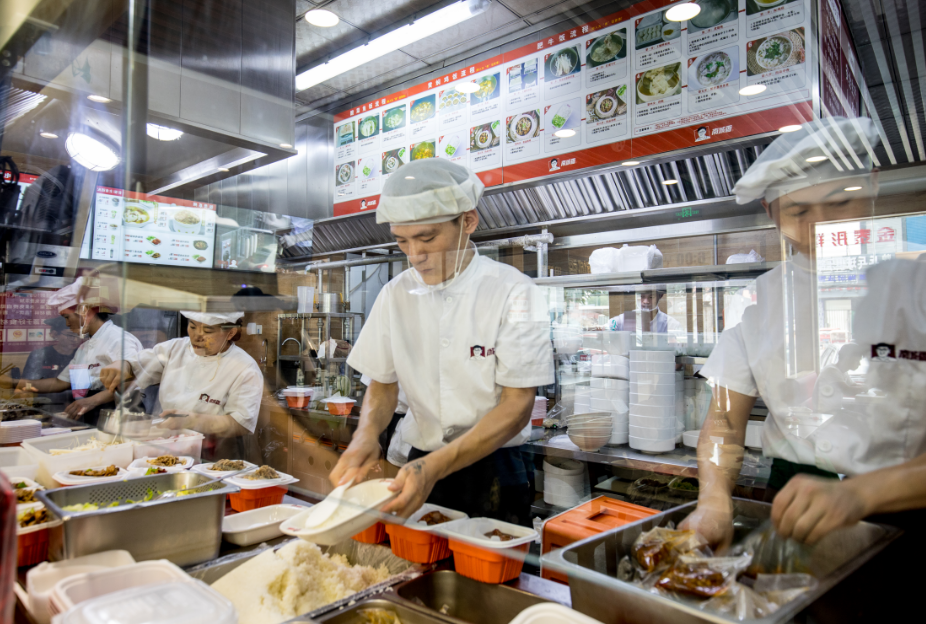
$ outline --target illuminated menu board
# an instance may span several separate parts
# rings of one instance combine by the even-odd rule
[[[669,22],[664,14],[674,3],[664,0],[647,0],[628,9],[341,112],[335,118],[335,216],[375,209],[383,182],[411,160],[433,157],[446,158],[472,168],[488,187],[775,130],[812,119],[812,69],[817,65],[810,15],[810,0],[699,0],[702,12],[689,22]],[[454,88],[462,82],[476,83],[477,91],[466,95]]]
[[[98,186],[96,193],[91,256],[97,260],[109,260],[178,266],[211,268],[213,264],[216,214],[216,205],[130,192]]]

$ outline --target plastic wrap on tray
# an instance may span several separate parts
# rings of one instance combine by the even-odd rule
[[[632,563],[639,571],[646,575],[659,571],[668,567],[681,555],[703,547],[705,543],[694,531],[682,531],[657,527],[639,536],[631,548]]]
[[[782,538],[775,530],[771,522],[767,521],[747,537],[743,544],[743,548],[754,553],[753,559],[746,571],[746,575],[754,578],[761,574],[772,575],[810,574],[811,547],[794,540]]]
[[[735,582],[737,577],[749,564],[752,558],[750,552],[734,557],[710,557],[686,555],[679,556],[673,564],[660,575],[655,585],[659,590],[700,598],[710,598],[726,593]]]

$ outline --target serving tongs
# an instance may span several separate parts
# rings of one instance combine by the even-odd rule
[[[170,490],[163,492],[144,502],[153,502],[168,499],[176,498],[182,495],[181,492],[198,490],[202,488],[235,476],[244,472],[252,470],[251,466],[242,469],[221,477],[214,478],[202,483],[185,487],[177,490]]]

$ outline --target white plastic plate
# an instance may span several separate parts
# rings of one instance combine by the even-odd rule
[[[129,474],[125,468],[119,467],[117,476],[103,477],[94,477],[70,475],[68,471],[64,471],[58,472],[53,475],[53,479],[60,484],[66,486],[70,486],[85,485],[93,483],[102,483],[120,480],[129,476]],[[87,469],[94,470],[99,470],[104,469],[108,466],[96,466]]]
[[[221,478],[237,471],[214,471],[209,468],[215,464],[209,463],[197,464],[191,468],[191,471],[215,478]],[[257,468],[256,465],[246,461],[244,461],[245,467],[249,470]]]
[[[412,514],[404,523],[400,522],[390,522],[396,524],[404,524],[405,527],[425,532],[438,534],[442,533],[441,529],[454,521],[468,518],[468,515],[463,512],[432,504],[425,503],[422,507]],[[437,511],[450,518],[450,521],[441,524],[429,526],[423,522],[419,521],[421,517],[434,511]],[[397,517],[397,521],[402,519]]]
[[[254,471],[253,470],[234,477],[228,478],[225,482],[236,486],[244,490],[251,490],[282,486],[297,482],[299,480],[292,476],[277,470],[276,472],[281,476],[277,479],[267,479],[255,480],[244,478],[247,475]]]
[[[385,518],[379,510],[400,493],[387,489],[393,479],[378,479],[361,483],[346,490],[340,506],[328,520],[317,528],[305,529],[305,523],[312,509],[305,511],[284,522],[280,527],[283,533],[322,545],[333,545],[353,536]]]
[[[169,473],[181,472],[190,469],[194,464],[194,459],[189,456],[177,456],[182,463],[174,466],[163,466],[149,463],[157,457],[145,457],[134,460],[128,467],[130,470],[143,468],[145,469],[153,467],[164,468]]]
[[[527,608],[512,620],[509,624],[602,624],[601,622],[581,613],[559,604],[547,602]]]
[[[536,530],[489,518],[468,518],[451,522],[443,525],[440,533],[451,539],[464,542],[489,549],[500,550],[512,548],[532,542],[538,538],[538,534]],[[494,528],[515,538],[508,541],[495,540],[485,537],[485,533],[492,532]]]

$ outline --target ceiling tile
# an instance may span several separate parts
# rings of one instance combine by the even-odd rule
[[[396,50],[385,55],[374,59],[354,69],[334,77],[324,83],[326,85],[338,90],[347,91],[351,87],[364,83],[372,84],[381,84],[386,81],[379,79],[384,75],[405,67],[416,60],[403,52]]]
[[[297,17],[302,15],[309,10],[315,6],[312,3],[306,0],[296,0],[295,7],[295,14]]]
[[[555,5],[559,4],[559,0],[500,0],[501,3],[505,5],[520,16],[526,16]]]
[[[526,18],[529,23],[534,24],[547,20],[575,8],[590,4],[587,0],[564,0],[550,7],[535,14],[531,15]]]
[[[374,77],[346,90],[349,95],[356,95],[379,86],[406,75],[423,70],[427,67],[426,63],[419,61],[413,61],[407,65],[403,66]]]
[[[487,11],[453,27],[402,48],[403,52],[420,59],[428,58],[428,64],[435,62],[431,57],[447,58],[486,41],[488,35],[499,36],[518,29],[524,25],[518,16],[499,4],[493,3]],[[470,43],[478,39],[480,43]],[[454,52],[448,52],[448,48],[452,48]]]
[[[367,35],[362,31],[342,22],[336,26],[328,29],[324,29],[313,26],[302,20],[296,22],[296,61],[297,68],[301,69],[310,64],[351,44],[364,39]]]
[[[295,98],[300,102],[308,104],[339,92],[331,87],[324,84],[319,84],[295,94]]]
[[[324,6],[326,9],[332,11],[344,20],[358,27],[371,32],[388,26],[393,23],[425,9],[434,4],[434,0],[378,0],[374,2],[370,0],[336,0]]]

